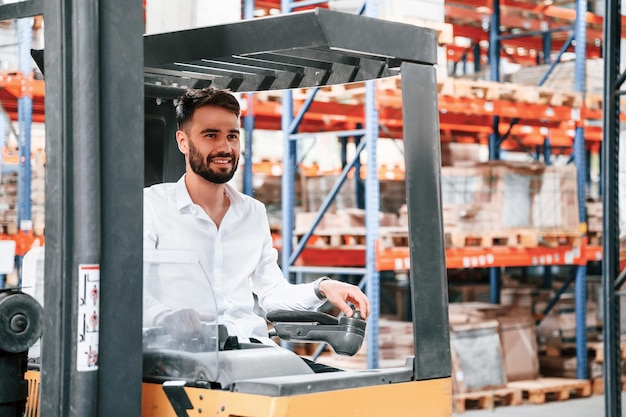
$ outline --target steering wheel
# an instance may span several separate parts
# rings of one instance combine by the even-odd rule
[[[343,316],[338,318],[322,312],[277,310],[266,313],[267,320],[273,323],[277,336],[283,340],[289,340],[305,342],[327,342],[338,354],[352,356],[357,353],[362,344],[365,333],[366,323],[362,318],[359,310],[354,310],[352,317]]]

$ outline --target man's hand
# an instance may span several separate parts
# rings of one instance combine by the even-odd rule
[[[343,282],[330,279],[320,281],[319,290],[331,304],[340,309],[347,317],[351,317],[353,313],[353,309],[348,304],[348,302],[352,303],[360,312],[364,320],[369,316],[370,310],[370,305],[369,300],[365,294],[360,290],[358,286],[353,285]]]
[[[156,324],[158,326],[162,326],[173,339],[180,340],[189,339],[200,334],[202,327],[202,321],[210,320],[211,318],[205,316],[192,309],[180,309],[167,314],[160,318]]]

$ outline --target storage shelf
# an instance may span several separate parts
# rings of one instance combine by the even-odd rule
[[[597,150],[602,139],[602,129],[599,123],[601,119],[601,110],[587,107],[580,104],[574,106],[542,104],[509,100],[448,95],[446,86],[457,82],[451,79],[440,82],[439,107],[441,139],[446,142],[465,137],[486,143],[493,130],[493,116],[501,116],[500,131],[507,131],[513,119],[520,118],[510,133],[520,141],[504,141],[501,146],[505,149],[518,149],[521,144],[528,147],[543,144],[546,137],[550,137],[553,147],[572,147],[575,130],[578,125],[584,125],[587,148]],[[337,101],[314,101],[305,115],[299,128],[299,132],[314,132],[333,131],[354,129],[358,123],[363,123],[365,117],[363,104],[349,104],[341,101],[346,99],[346,95],[337,96]],[[380,87],[377,92],[377,104],[379,112],[379,124],[386,129],[383,136],[402,137],[402,113],[401,94],[399,88]],[[253,110],[255,121],[255,129],[280,130],[282,106],[279,97],[274,94],[263,93],[254,95]],[[476,83],[473,87],[483,89],[485,94],[489,94],[488,89],[506,89],[498,83]],[[298,109],[305,101],[296,99],[293,106]],[[248,109],[244,106],[243,115],[249,114]],[[358,93],[354,93],[353,100],[358,100]],[[531,91],[536,87],[524,86]],[[473,85],[464,81],[465,87]]]

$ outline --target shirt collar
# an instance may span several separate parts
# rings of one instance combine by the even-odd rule
[[[175,197],[177,209],[181,210],[187,207],[191,207],[194,204],[189,194],[185,184],[185,178],[186,174],[183,175],[175,184]],[[236,213],[240,213],[240,205],[245,202],[242,197],[230,184],[226,183],[225,186],[225,192],[231,203],[231,207]]]

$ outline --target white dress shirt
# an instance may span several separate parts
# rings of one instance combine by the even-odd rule
[[[153,185],[144,190],[144,250],[176,250],[194,254],[204,273],[183,272],[183,267],[170,267],[170,274],[159,274],[158,279],[144,271],[144,327],[153,326],[158,315],[168,311],[187,308],[201,310],[207,305],[207,313],[216,312],[220,323],[226,325],[230,334],[246,339],[250,337],[260,338],[268,336],[266,321],[255,313],[253,293],[257,295],[260,307],[267,311],[280,309],[299,310],[310,310],[319,307],[322,303],[314,293],[313,283],[293,285],[286,281],[277,263],[277,251],[273,246],[265,206],[260,202],[237,191],[225,183],[225,192],[231,203],[218,229],[201,207],[193,203],[186,188],[183,176],[178,182]],[[209,299],[213,291],[216,307]]]

